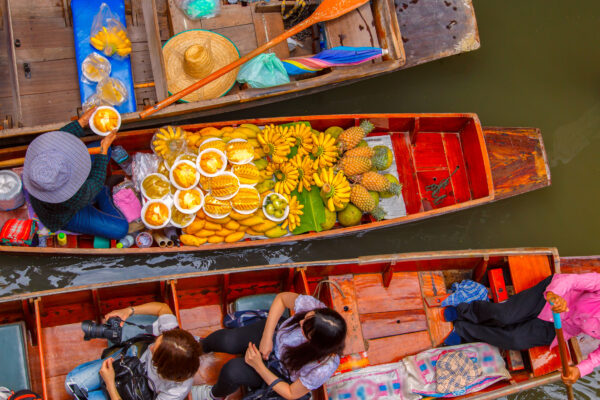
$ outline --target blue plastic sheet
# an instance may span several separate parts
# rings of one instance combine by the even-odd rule
[[[71,6],[73,21],[73,27],[75,43],[75,49],[78,71],[81,101],[82,105],[96,90],[96,83],[88,84],[82,74],[81,67],[83,62],[88,55],[96,50],[90,45],[90,32],[94,17],[99,12],[101,3],[107,3],[113,13],[119,17],[121,23],[126,27],[125,10],[124,0],[71,0]],[[134,89],[130,57],[120,60],[118,58],[108,57],[111,64],[111,77],[116,78],[122,81],[127,89],[128,95],[124,103],[115,108],[121,113],[133,112],[137,110]]]

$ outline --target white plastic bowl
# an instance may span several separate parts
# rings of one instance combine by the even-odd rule
[[[180,206],[179,198],[179,194],[184,191],[180,190],[177,190],[174,195],[174,204],[177,210],[184,214],[195,214],[203,207],[204,203],[204,194],[199,188],[195,187],[191,189],[187,189],[186,191],[195,191],[199,193],[201,198],[201,200],[200,204],[196,207],[192,209],[187,209]]]
[[[226,155],[222,151],[212,148],[208,148],[199,153],[196,162],[196,167],[199,172],[203,175],[209,177],[214,177],[219,175],[224,172],[227,167],[228,161]],[[212,174],[206,172],[202,169],[200,165],[200,161],[202,157],[205,153],[209,153],[210,152],[214,152],[220,156],[223,164],[221,168],[216,173]]]
[[[217,219],[225,218],[225,217],[229,216],[230,212],[227,213],[222,215],[214,214],[211,213],[206,210],[206,208],[205,207],[203,211],[204,213],[204,214],[212,218]],[[205,198],[205,202],[204,202],[206,205],[206,197],[210,196],[212,197],[211,195],[207,195]]]
[[[235,211],[240,214],[247,215],[252,214],[260,207],[257,207],[251,211],[239,210],[234,207],[232,202],[231,201],[232,209]],[[254,186],[245,184],[241,184],[239,189],[243,189],[241,188],[251,189],[255,191],[258,199],[260,202],[260,195],[258,191]],[[239,192],[239,190],[238,189],[238,194]],[[232,200],[234,196],[233,195]]]
[[[186,160],[181,160],[173,163],[172,167],[170,171],[170,180],[174,187],[180,190],[188,190],[192,188],[196,187],[199,181],[200,177],[198,170],[196,166],[193,162]],[[188,187],[184,187],[179,185],[174,178],[174,172],[177,166],[182,164],[186,164],[193,168],[196,172],[196,178],[193,184]]]
[[[235,196],[239,191],[240,185],[239,178],[234,174],[230,171],[226,171],[222,173],[217,176],[229,175],[227,176],[232,176],[237,182],[237,186],[238,186],[236,191],[230,195],[220,197],[215,195],[212,191],[212,183],[211,186],[211,194],[215,199],[222,200],[229,200]]]
[[[171,189],[170,187],[171,183],[163,174],[157,173],[153,173],[148,175],[142,180],[142,184],[140,184],[140,186],[141,192],[145,199],[150,200],[163,200],[169,196],[171,192],[170,193]],[[167,183],[169,184],[169,190],[166,195],[165,195],[161,198],[154,199],[149,197],[146,192],[143,186],[143,181],[150,176],[157,176],[159,177]]]
[[[275,192],[271,192],[266,195],[263,200],[262,209],[265,216],[270,220],[274,222],[281,222],[288,218],[289,212],[289,203],[284,212],[284,216],[278,219],[270,215],[266,212],[266,207],[268,200],[269,197],[274,194],[285,201],[288,202],[283,195],[280,194]]]
[[[192,224],[195,219],[195,216],[191,217],[189,222],[185,223],[186,224],[181,225],[177,223],[173,220],[173,210],[171,210],[171,213],[170,224],[175,227],[178,228],[182,229]],[[175,204],[174,203],[175,208],[180,211]],[[189,216],[192,214],[185,214]]]
[[[171,201],[161,200],[150,200],[144,204],[141,211],[141,215],[142,221],[147,228],[152,229],[159,229],[163,228],[168,225],[171,221]],[[162,225],[158,226],[153,225],[147,222],[145,216],[147,209],[152,205],[157,203],[164,204],[168,210],[168,216],[166,220]]]
[[[115,129],[117,130],[120,128],[121,124],[121,118],[120,114],[114,107],[108,106],[99,106],[94,112],[90,118],[89,123],[90,129],[96,134],[100,136],[106,136],[111,132],[104,132],[97,128],[94,123],[94,116],[95,118],[97,112],[101,110],[108,109],[109,109],[115,112],[118,118],[118,120],[117,125]]]
[[[254,158],[254,154],[249,158],[240,162],[234,162],[230,160],[229,159],[227,156],[228,162],[234,165],[243,165],[252,162]],[[226,143],[228,144],[225,145],[229,145],[230,143],[243,142],[248,143],[248,141],[243,139],[238,139],[233,139]]]

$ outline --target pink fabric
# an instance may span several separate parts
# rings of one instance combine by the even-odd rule
[[[545,293],[551,291],[565,299],[569,310],[561,315],[562,324],[565,340],[583,333],[600,340],[600,273],[587,273],[585,274],[555,274],[551,282],[546,289]],[[587,359],[578,364],[581,376],[584,376],[592,372],[594,368],[600,365],[600,348],[589,354]],[[553,321],[551,306],[547,304],[538,316],[540,319],[551,322]],[[550,347],[557,346],[556,338]]]
[[[138,198],[132,189],[126,188],[117,192],[113,197],[113,201],[115,205],[124,215],[126,219],[129,223],[141,217],[141,210],[142,206]]]

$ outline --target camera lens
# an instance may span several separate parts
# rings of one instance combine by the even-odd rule
[[[103,332],[105,328],[104,325],[97,325],[94,321],[88,320],[84,320],[81,324],[82,331],[84,332],[84,340],[88,341],[89,340],[95,338],[100,338],[103,336]]]

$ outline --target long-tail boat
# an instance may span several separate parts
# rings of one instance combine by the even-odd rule
[[[336,226],[330,230],[270,239],[249,239],[234,243],[204,244],[199,247],[145,248],[109,249],[94,249],[90,239],[82,236],[66,247],[20,247],[0,246],[0,252],[27,253],[86,254],[90,255],[196,251],[267,245],[355,234],[424,219],[489,203],[550,185],[550,172],[540,131],[535,128],[511,128],[482,127],[476,114],[373,114],[286,117],[182,125],[186,131],[195,132],[209,126],[217,128],[252,123],[260,126],[298,121],[308,121],[314,129],[322,131],[332,126],[347,128],[358,125],[361,120],[368,119],[376,126],[371,135],[390,135],[399,179],[403,186],[402,193],[407,215],[379,221],[364,218],[361,224],[350,227]],[[148,151],[155,128],[120,133],[114,144],[122,145],[128,152]],[[0,148],[0,168],[23,158],[27,147]],[[25,207],[17,211],[0,213],[0,218],[14,216],[27,217]],[[97,140],[97,137],[84,137],[85,141]],[[113,173],[123,173],[116,167]]]
[[[390,0],[373,0],[344,17],[324,23],[325,46],[378,46],[387,51],[382,59],[356,66],[328,68],[317,74],[294,79],[288,84],[262,89],[255,89],[236,86],[223,97],[191,103],[173,105],[142,121],[137,112],[123,114],[124,128],[130,129],[153,126],[266,104],[317,92],[479,48],[480,43],[472,0],[394,2]],[[0,5],[0,113],[0,137],[2,145],[28,142],[37,134],[60,128],[62,122],[82,112],[74,47],[73,18],[69,1],[41,0],[1,0]],[[213,31],[229,38],[236,44],[242,56],[284,32],[281,1],[259,2],[234,2],[220,1],[221,9],[218,17],[201,20],[186,19],[173,0],[125,0],[125,9],[128,35],[133,43],[131,58],[136,105],[138,112],[168,96],[164,63],[161,46],[165,41],[184,30],[200,28]],[[320,52],[319,34],[312,32],[291,53],[285,41],[273,50],[282,59],[313,54]],[[288,0],[283,10],[288,13],[294,2]],[[306,1],[308,10],[319,2],[312,0]]]
[[[440,345],[452,328],[452,324],[444,321],[440,303],[452,283],[468,278],[488,284],[493,297],[520,292],[554,273],[580,273],[600,270],[599,257],[560,258],[555,248],[519,248],[514,249],[446,251],[383,255],[346,259],[270,265],[198,272],[97,284],[6,296],[0,299],[0,336],[4,349],[14,349],[15,356],[0,366],[0,377],[9,370],[22,378],[25,383],[48,399],[67,399],[64,384],[66,374],[77,365],[97,358],[106,344],[103,340],[84,341],[80,325],[83,320],[100,320],[111,310],[152,301],[160,301],[169,304],[183,328],[200,337],[222,327],[222,320],[233,302],[243,297],[288,291],[313,295],[319,281],[328,280],[338,284],[321,287],[319,298],[344,316],[349,326],[349,332],[344,353],[349,354],[366,351],[369,364],[376,365],[399,361],[405,357]],[[483,391],[464,396],[471,399],[492,399],[560,380],[558,350],[540,347],[521,352],[511,352],[507,366],[512,378],[495,383]],[[218,370],[218,363],[205,365],[196,377],[196,384],[214,379]],[[570,358],[577,362],[582,358],[578,343],[573,341]],[[314,392],[316,399],[327,399],[323,388]]]

